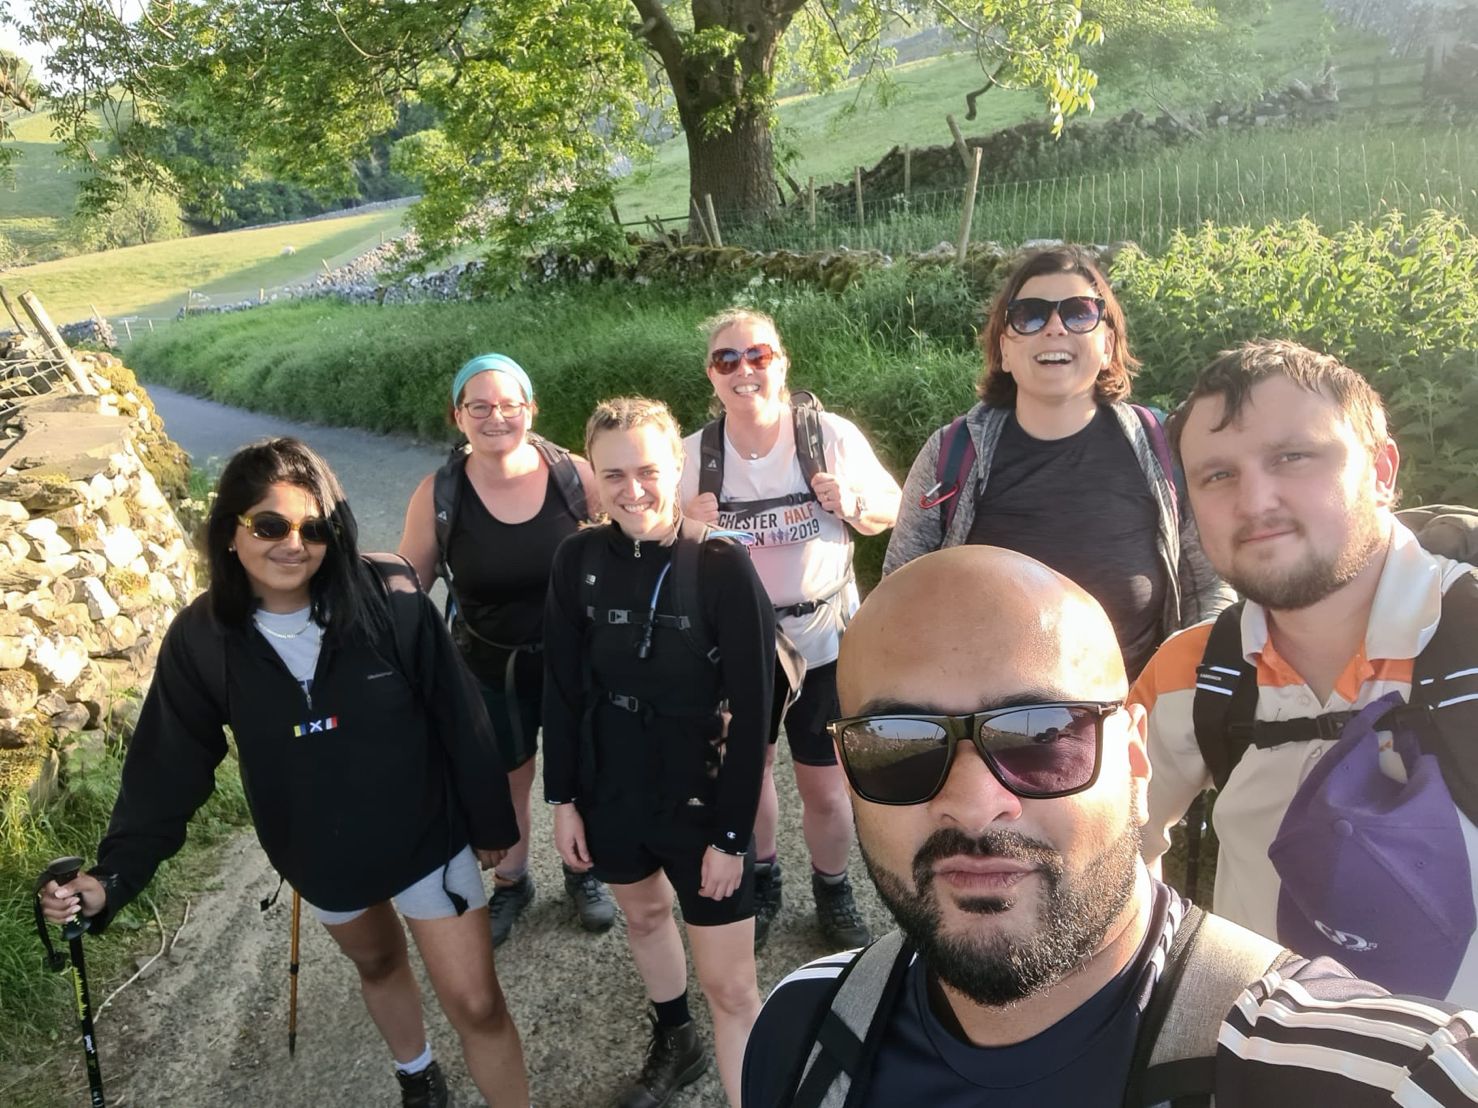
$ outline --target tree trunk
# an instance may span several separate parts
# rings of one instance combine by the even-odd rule
[[[705,132],[700,125],[684,126],[689,155],[691,196],[705,212],[704,197],[710,194],[721,226],[766,214],[775,208],[777,197],[773,167],[773,147],[771,134],[764,118],[741,112],[730,130]]]

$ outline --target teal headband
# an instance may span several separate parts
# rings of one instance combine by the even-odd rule
[[[532,384],[527,374],[519,364],[505,355],[494,353],[489,353],[472,358],[460,368],[454,378],[451,388],[452,405],[457,405],[464,389],[471,378],[483,372],[493,371],[508,374],[519,386],[527,403],[532,404],[534,399]]]

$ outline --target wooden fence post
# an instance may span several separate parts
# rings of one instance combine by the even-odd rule
[[[961,159],[963,167],[968,171],[971,167],[971,159],[967,145],[959,128],[952,114],[946,114],[946,120],[953,138],[955,147]]]
[[[259,287],[259,292],[258,303],[261,304],[265,302],[265,287]]]
[[[906,201],[909,197],[911,188],[911,145],[905,144],[903,155],[903,195]]]
[[[193,296],[193,289],[187,291],[185,299],[184,306],[181,318],[187,320]]]
[[[327,260],[321,258],[321,263],[323,267],[325,276],[330,275],[332,271]]]
[[[957,249],[957,263],[963,265],[966,259],[973,219],[973,213],[981,161],[982,150],[978,146],[974,152],[974,158],[970,168],[961,220],[960,232]]]
[[[1379,123],[1380,115],[1381,89],[1381,55],[1377,54],[1373,61],[1372,73],[1371,102],[1372,118]]]
[[[713,237],[704,219],[696,198],[690,196],[691,216],[691,222],[696,225],[705,244],[713,246]]]
[[[854,185],[857,225],[862,226],[865,218],[864,211],[864,198],[862,180],[862,167],[856,166],[854,170]]]
[[[147,319],[149,326],[149,331],[152,333],[154,330],[154,322],[152,316]]]
[[[132,338],[131,327],[128,320],[124,319],[122,321],[125,328],[126,336],[130,342]]]
[[[723,243],[714,205],[710,193],[705,193],[705,204],[712,243],[716,247],[722,247]]]
[[[623,226],[617,206],[613,201],[609,206],[609,211],[614,222],[618,228]]]
[[[96,395],[96,391],[83,368],[33,292],[29,290],[18,297],[20,304],[56,358],[61,361],[81,392],[87,395]]]
[[[816,224],[816,191],[814,181],[814,176],[809,176],[807,184],[807,199],[809,228],[814,231]]]

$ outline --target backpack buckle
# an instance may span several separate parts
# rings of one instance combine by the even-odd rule
[[[625,694],[607,693],[608,699],[613,706],[632,713],[639,713],[641,709],[641,704],[638,698]]]
[[[921,509],[929,509],[938,506],[957,494],[959,490],[958,484],[941,493],[943,482],[937,482],[927,490],[920,497],[919,505]]]
[[[612,609],[607,611],[607,618],[608,624],[615,625],[626,625],[631,622],[629,610],[620,610]]]

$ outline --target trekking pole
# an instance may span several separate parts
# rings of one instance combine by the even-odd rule
[[[1205,810],[1205,792],[1196,796],[1187,812],[1186,819],[1186,843],[1185,884],[1184,895],[1193,901],[1197,899],[1200,857]]]
[[[90,922],[79,913],[62,925],[62,937],[68,941],[74,982],[74,989],[86,1060],[92,1108],[106,1108],[94,1030],[93,1015],[86,975],[82,937],[90,928]],[[50,862],[36,882],[35,917],[39,936],[46,950],[45,966],[53,972],[63,972],[68,960],[53,947],[42,911],[40,897],[42,889],[51,880],[63,886],[77,877],[83,861],[80,857],[63,857]]]
[[[294,888],[291,915],[290,946],[290,1006],[288,1030],[288,1047],[290,1057],[294,1056],[297,1033],[297,998],[299,967],[299,951],[301,900],[299,892]]]

